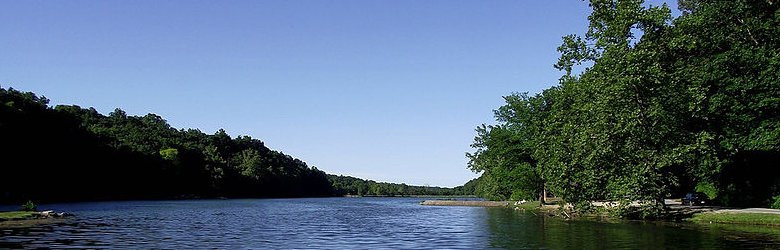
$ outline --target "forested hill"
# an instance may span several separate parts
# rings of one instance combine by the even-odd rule
[[[350,190],[334,187],[326,173],[288,155],[267,148],[262,141],[246,136],[231,137],[222,129],[211,136],[195,129],[174,129],[162,117],[152,114],[141,116],[129,116],[119,108],[105,116],[93,109],[70,105],[49,106],[46,98],[32,93],[0,88],[0,203],[13,203],[31,199],[39,202],[134,199],[158,199],[200,197],[318,197],[350,194]],[[373,182],[353,178],[366,184],[365,189],[379,195],[403,194],[392,184],[371,188]],[[440,189],[442,194],[452,194],[451,189]]]

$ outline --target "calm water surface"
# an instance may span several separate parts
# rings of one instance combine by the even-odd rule
[[[186,248],[269,249],[342,249],[346,248],[369,249],[383,248],[398,249],[521,249],[525,248],[572,249],[636,248],[647,249],[677,248],[692,249],[780,249],[780,234],[775,230],[754,230],[750,232],[738,228],[717,226],[697,226],[689,224],[649,223],[634,222],[612,223],[585,221],[569,221],[499,208],[463,207],[432,207],[419,205],[421,198],[314,198],[310,199],[269,199],[107,202],[44,205],[39,208],[71,212],[77,216],[62,223],[37,226],[32,228],[0,229],[0,248],[147,248],[182,249]]]

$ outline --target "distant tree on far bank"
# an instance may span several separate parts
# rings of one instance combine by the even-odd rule
[[[388,183],[372,181],[349,176],[344,176],[328,175],[328,179],[332,184],[334,191],[334,195],[339,196],[454,196],[463,196],[474,195],[474,183],[476,179],[468,182],[462,186],[451,188],[434,187],[424,186],[417,186],[404,184]]]

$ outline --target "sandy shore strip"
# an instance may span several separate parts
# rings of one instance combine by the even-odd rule
[[[421,205],[438,206],[466,206],[487,207],[505,207],[509,205],[509,201],[476,201],[454,200],[426,200],[420,203]]]

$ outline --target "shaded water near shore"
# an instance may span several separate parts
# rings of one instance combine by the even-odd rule
[[[50,209],[74,213],[76,217],[60,223],[38,225],[28,228],[12,228],[0,229],[0,248],[36,248],[41,247],[64,248],[211,248],[308,249],[317,248],[332,249],[355,248],[363,249],[384,248],[422,249],[549,248],[553,249],[610,248],[676,248],[697,249],[780,248],[780,234],[777,229],[755,230],[725,226],[637,222],[610,223],[590,221],[571,221],[519,212],[504,208],[419,206],[423,198],[318,198],[314,199],[268,199],[104,202],[42,205],[40,209]]]

